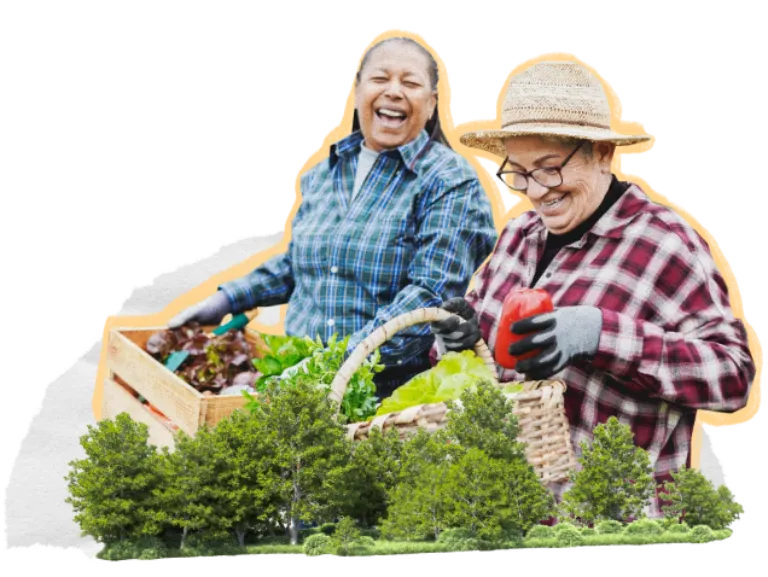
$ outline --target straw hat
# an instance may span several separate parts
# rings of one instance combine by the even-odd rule
[[[534,65],[511,78],[502,111],[502,129],[498,130],[469,132],[460,137],[461,144],[490,152],[503,158],[507,155],[503,140],[514,136],[533,135],[545,135],[611,142],[617,145],[628,145],[650,140],[650,135],[626,135],[613,132],[610,125],[611,113],[607,97],[600,80],[581,64],[565,61],[545,61]]]

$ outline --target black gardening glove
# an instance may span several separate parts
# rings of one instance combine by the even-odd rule
[[[457,352],[472,349],[481,337],[477,317],[474,310],[463,297],[455,297],[445,302],[442,307],[446,311],[459,315],[463,321],[454,316],[445,320],[430,323],[431,332],[435,335],[444,350]]]

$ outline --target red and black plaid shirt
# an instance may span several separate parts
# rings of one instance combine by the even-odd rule
[[[648,451],[657,481],[671,480],[670,472],[690,463],[691,439],[697,409],[732,412],[745,406],[755,371],[744,326],[731,312],[726,284],[717,269],[706,242],[671,209],[654,203],[634,183],[581,239],[561,249],[534,287],[548,291],[555,306],[590,305],[602,310],[603,325],[597,352],[593,359],[576,361],[554,377],[566,382],[565,407],[571,426],[571,437],[578,457],[581,441],[590,441],[593,428],[613,415],[633,429],[636,444]],[[505,295],[514,288],[529,287],[546,242],[547,231],[535,210],[508,222],[488,263],[477,273],[476,286],[466,297],[477,313],[482,336],[493,352]],[[498,368],[500,382],[523,379],[516,371]],[[647,514],[658,516],[658,503],[653,503]],[[554,488],[558,498],[567,486]]]

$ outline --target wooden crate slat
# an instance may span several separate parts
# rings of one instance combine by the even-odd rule
[[[139,401],[130,394],[127,390],[112,379],[107,376],[104,385],[102,419],[114,419],[119,413],[126,412],[134,421],[146,424],[149,430],[149,443],[159,447],[164,446],[174,448],[174,434],[146,409],[142,405]]]
[[[218,422],[227,417],[235,410],[243,408],[247,404],[247,400],[241,394],[240,396],[208,397],[203,397],[202,402],[202,419],[207,425],[211,427],[215,426]]]
[[[117,329],[110,331],[107,353],[108,369],[122,379],[188,434],[194,435],[201,422],[202,395],[190,387],[175,375],[169,371]]]

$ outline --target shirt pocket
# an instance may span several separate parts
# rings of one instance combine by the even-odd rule
[[[358,230],[357,238],[350,238],[350,246],[354,246],[354,269],[356,280],[365,286],[382,306],[389,304],[400,290],[409,282],[408,269],[415,256],[416,250],[416,225],[410,215],[375,216],[368,220],[363,228]]]
[[[295,279],[299,279],[320,277],[327,272],[331,247],[336,235],[328,226],[323,226],[323,219],[313,218],[306,218],[299,222],[292,231],[291,248],[291,259]]]

